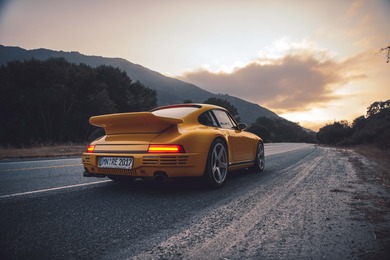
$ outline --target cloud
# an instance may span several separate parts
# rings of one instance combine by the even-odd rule
[[[330,101],[341,98],[335,92],[350,81],[357,78],[365,77],[365,75],[356,73],[355,64],[359,58],[358,56],[349,58],[342,61],[337,61],[331,54],[318,50],[297,49],[282,57],[274,58],[259,58],[250,62],[245,65],[235,69],[231,72],[212,72],[206,69],[201,69],[184,73],[180,78],[212,92],[217,93],[224,93],[232,95],[254,102],[271,109],[278,113],[283,113],[297,111],[306,111],[314,107],[320,107]]]

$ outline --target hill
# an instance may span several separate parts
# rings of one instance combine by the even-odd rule
[[[158,105],[163,105],[177,103],[181,103],[185,100],[191,100],[194,102],[202,102],[211,97],[215,97],[221,99],[226,99],[236,107],[242,122],[249,124],[255,122],[258,117],[278,118],[278,115],[271,111],[254,103],[251,103],[239,98],[227,95],[211,93],[196,86],[173,78],[167,77],[155,71],[149,69],[137,64],[132,63],[122,58],[109,58],[98,56],[89,56],[81,54],[78,52],[72,52],[56,51],[45,49],[28,50],[17,47],[9,47],[0,45],[0,65],[6,65],[8,62],[16,60],[20,61],[33,59],[44,60],[51,58],[63,57],[70,62],[78,64],[82,63],[94,67],[101,65],[107,65],[115,67],[126,72],[129,77],[134,81],[139,81],[143,85],[157,91]]]

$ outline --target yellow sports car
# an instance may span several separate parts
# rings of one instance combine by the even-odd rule
[[[159,180],[164,180],[171,177],[185,177],[204,176],[211,186],[216,187],[222,186],[229,171],[244,168],[248,168],[260,172],[265,168],[264,147],[262,139],[256,135],[244,131],[246,124],[238,124],[226,109],[218,106],[203,104],[180,104],[155,108],[149,112],[124,113],[95,116],[89,119],[90,124],[104,128],[106,135],[92,142],[82,156],[82,162],[85,168],[84,177],[107,177],[115,181],[127,181],[139,178],[153,178]]]

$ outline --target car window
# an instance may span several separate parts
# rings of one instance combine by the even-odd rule
[[[198,117],[198,122],[201,124],[208,126],[217,127],[219,126],[214,117],[211,113],[212,112],[208,111],[202,114]]]
[[[213,110],[213,112],[217,119],[219,124],[222,128],[231,129],[236,127],[236,125],[234,122],[226,112],[222,110]]]
[[[164,108],[157,110],[152,111],[153,114],[157,116],[165,117],[174,118],[180,119],[195,111],[199,109],[198,107],[174,107],[170,108]]]

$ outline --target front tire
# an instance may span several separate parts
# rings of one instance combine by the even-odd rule
[[[256,154],[255,162],[254,166],[249,169],[256,172],[261,172],[264,170],[265,166],[265,158],[264,147],[263,143],[260,142],[257,147]]]
[[[221,187],[224,183],[227,175],[228,169],[228,155],[226,145],[219,139],[215,139],[211,145],[208,155],[205,172],[204,174],[207,180],[209,185],[214,188]]]

